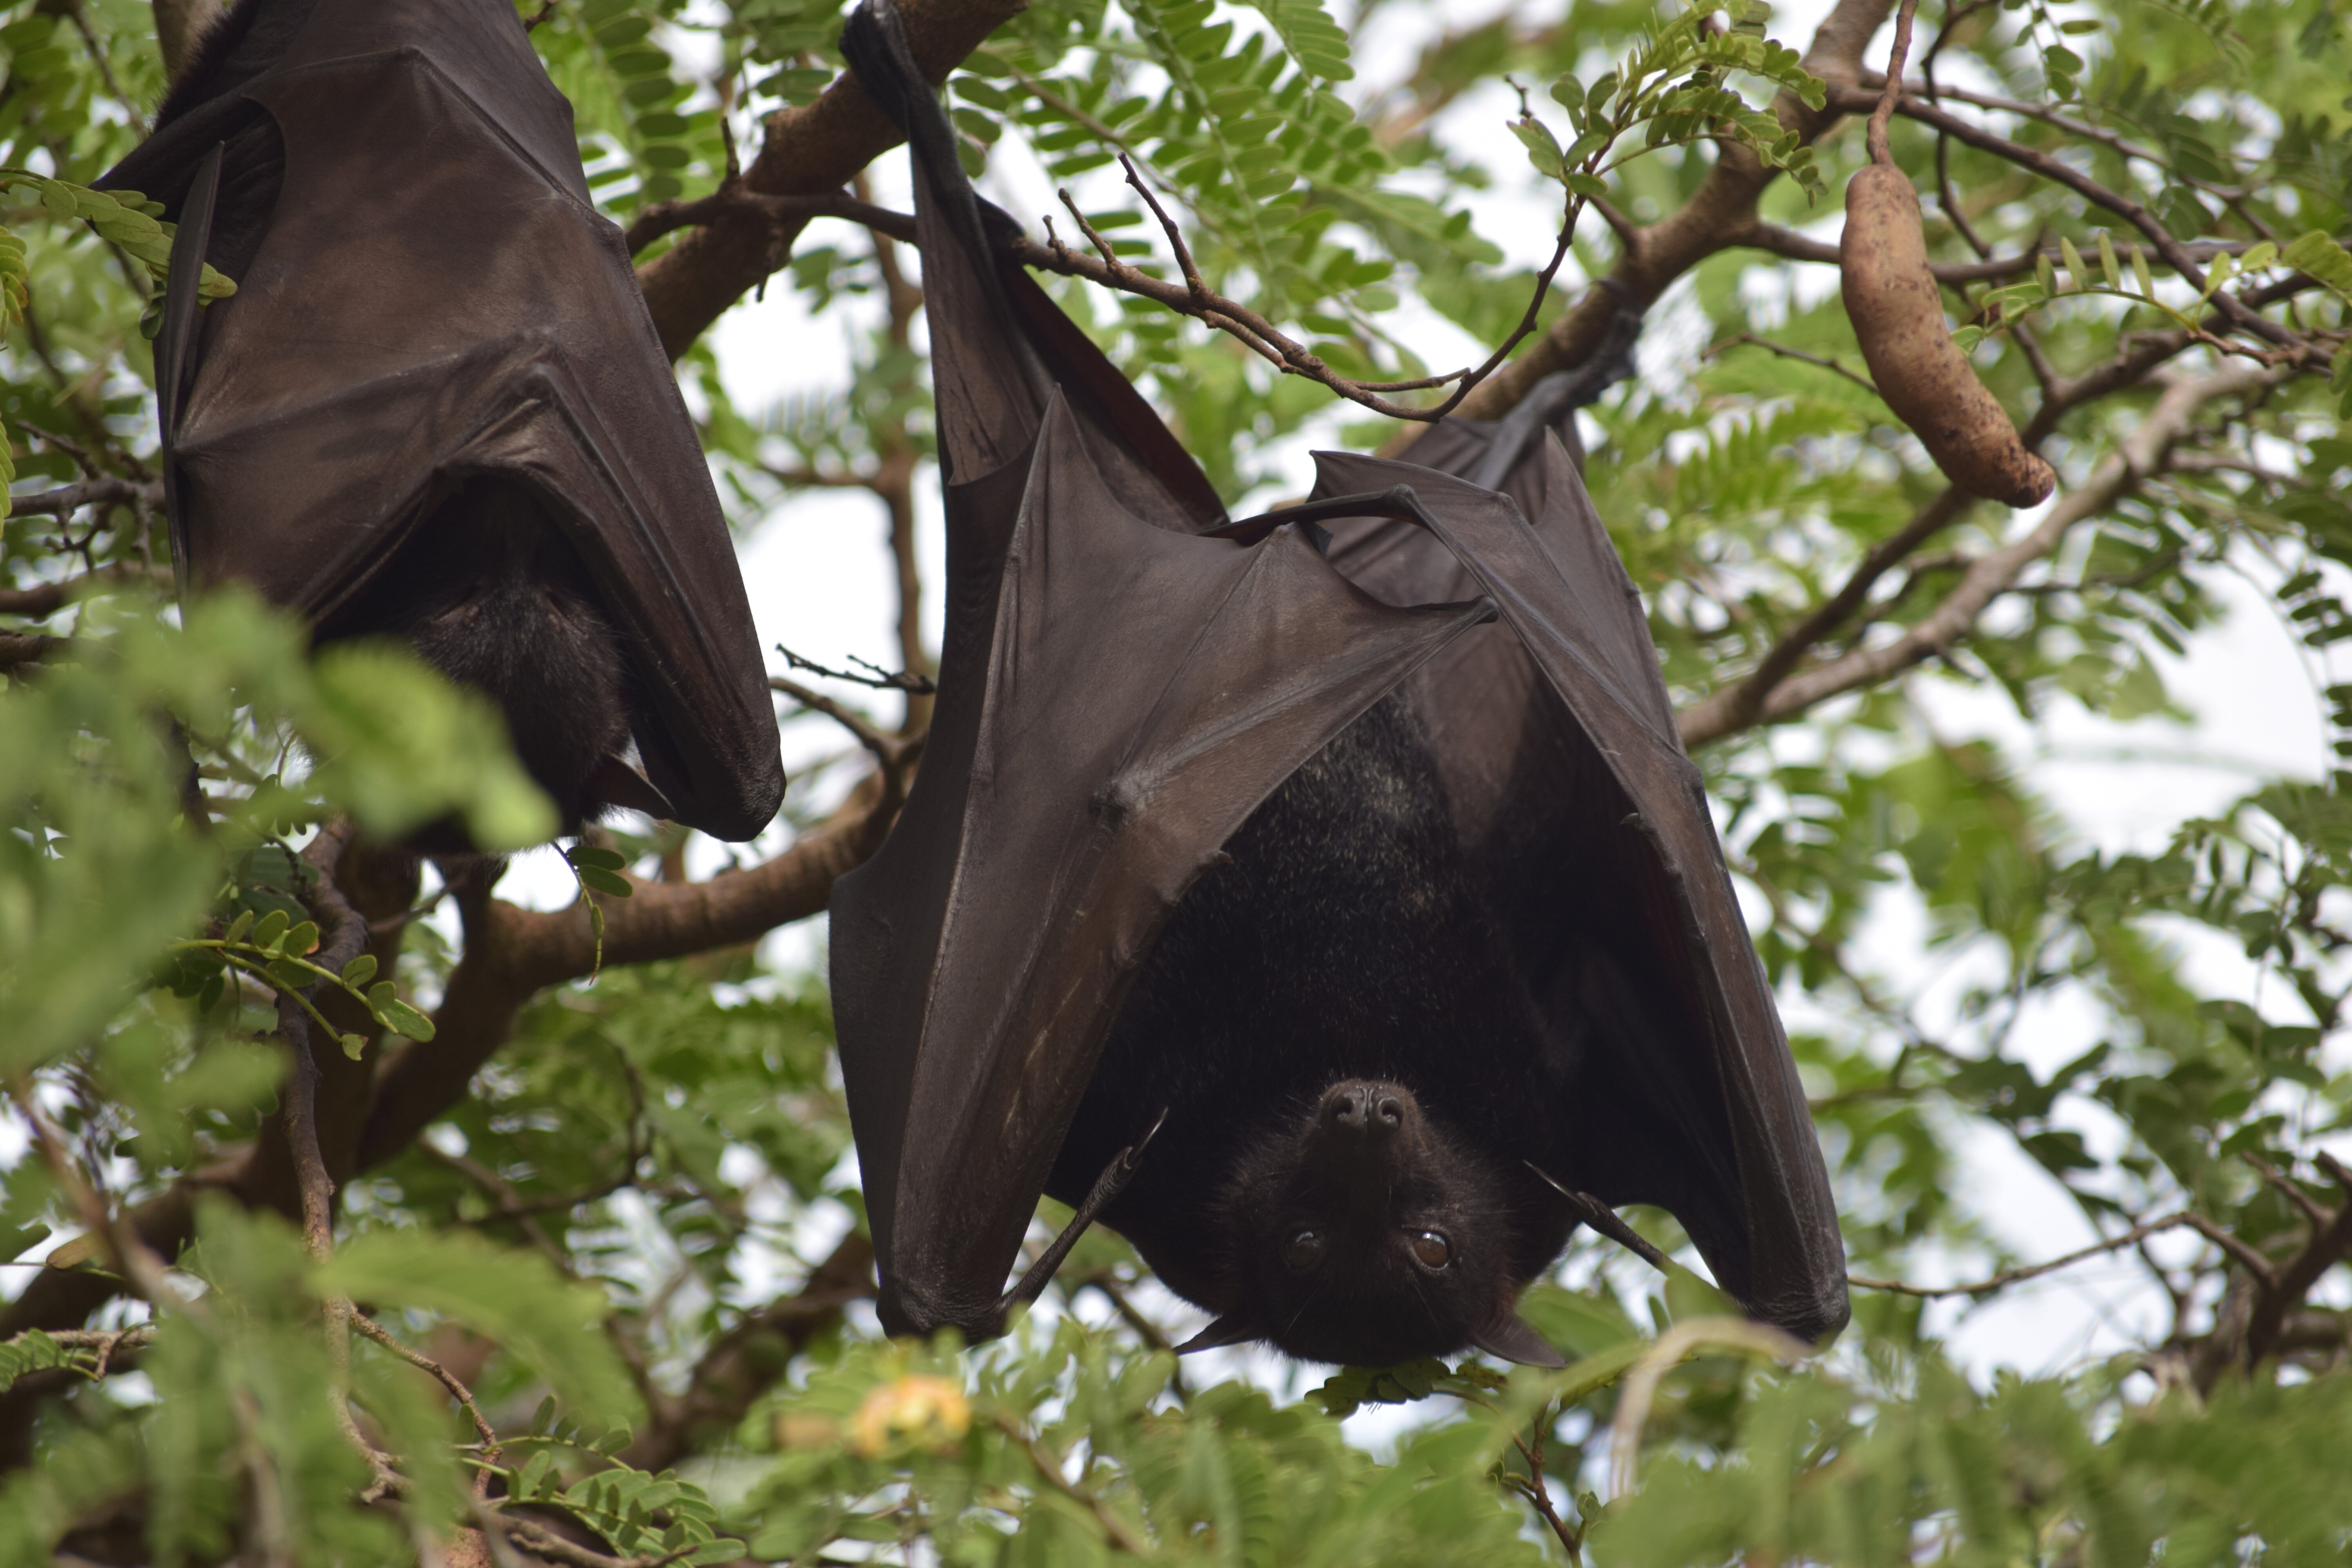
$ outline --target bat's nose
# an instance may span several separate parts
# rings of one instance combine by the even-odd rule
[[[1366,1080],[1349,1080],[1335,1084],[1323,1094],[1319,1119],[1327,1128],[1340,1130],[1363,1137],[1384,1140],[1394,1135],[1404,1124],[1412,1098],[1410,1091],[1393,1083]]]

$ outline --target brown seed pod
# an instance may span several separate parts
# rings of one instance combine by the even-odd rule
[[[1917,435],[1946,478],[1967,491],[2015,507],[2029,507],[2048,499],[2056,482],[2050,464],[2026,448],[2000,405],[1981,383],[1947,328],[1938,290],[1927,261],[1920,208],[1911,183],[1899,168],[1874,163],[1854,175],[1848,188],[1841,253],[1842,297],[1876,386],[1895,415]]]

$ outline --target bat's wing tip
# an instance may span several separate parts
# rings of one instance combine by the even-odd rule
[[[996,1339],[1006,1331],[1009,1314],[1000,1300],[982,1304],[951,1303],[920,1289],[909,1287],[909,1276],[900,1269],[881,1268],[877,1297],[877,1313],[886,1332],[892,1337],[931,1338],[943,1330],[954,1329],[969,1345]]]

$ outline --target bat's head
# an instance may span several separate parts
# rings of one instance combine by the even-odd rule
[[[1514,1362],[1558,1366],[1561,1358],[1516,1311],[1515,1217],[1503,1173],[1490,1161],[1431,1121],[1410,1089],[1387,1080],[1347,1079],[1331,1084],[1307,1116],[1259,1137],[1244,1153],[1222,1199],[1224,1231],[1234,1242],[1232,1286],[1239,1300],[1185,1349],[1261,1339],[1302,1360],[1377,1366],[1453,1353],[1471,1345]]]

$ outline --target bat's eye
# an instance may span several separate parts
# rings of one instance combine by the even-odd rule
[[[1414,1234],[1410,1244],[1412,1253],[1419,1263],[1433,1270],[1444,1268],[1451,1260],[1451,1245],[1443,1234],[1433,1230],[1424,1230]]]
[[[1285,1245],[1283,1256],[1286,1264],[1292,1271],[1303,1273],[1312,1269],[1322,1260],[1326,1248],[1326,1241],[1322,1234],[1312,1229],[1301,1229],[1293,1235]]]

